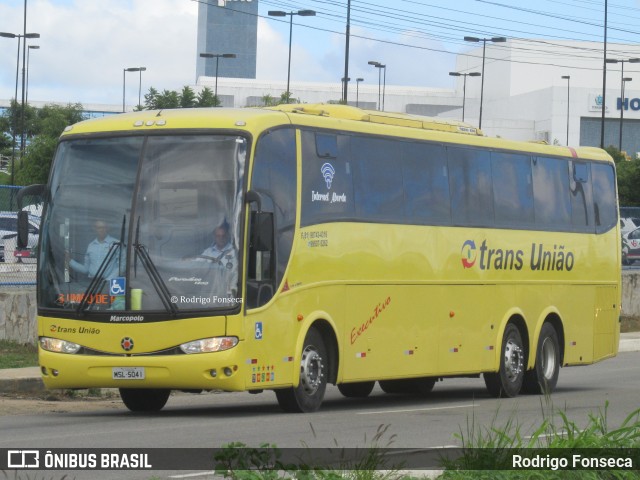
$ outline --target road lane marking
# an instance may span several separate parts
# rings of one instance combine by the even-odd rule
[[[214,475],[216,471],[204,471],[206,472],[202,472],[187,474],[169,476],[169,478],[175,479],[190,478],[206,476]]]
[[[409,413],[413,412],[434,411],[451,409],[466,408],[478,406],[473,404],[469,404],[465,405],[442,407],[419,408],[413,409],[389,410],[382,410],[362,412],[357,412],[357,414],[362,415],[378,414],[393,413]]]

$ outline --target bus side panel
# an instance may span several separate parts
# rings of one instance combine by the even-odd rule
[[[248,390],[276,388],[297,385],[300,373],[300,358],[305,334],[316,320],[325,320],[339,331],[345,331],[345,326],[341,322],[346,303],[344,285],[333,285],[317,288],[294,289],[278,295],[264,307],[247,311],[245,321],[247,351],[252,353],[245,359],[241,360],[250,367],[246,370],[246,384]]]
[[[596,299],[594,325],[594,341],[593,360],[597,361],[617,354],[619,338],[618,300],[619,296],[618,289],[613,286],[600,286],[596,288]]]
[[[444,287],[438,287],[395,284],[397,285],[351,285],[347,287],[347,296],[348,300],[343,338],[344,347],[342,356],[343,380],[347,382],[353,381],[389,379],[402,377],[434,375],[438,373],[437,354],[438,325],[442,320],[442,314],[436,310]]]
[[[543,318],[539,319],[543,322],[551,311],[557,312],[563,325],[565,342],[564,343],[564,365],[588,364],[593,362],[594,328],[594,311],[596,287],[592,285],[573,285],[560,284],[552,286],[551,295],[547,301],[550,312],[543,311]]]
[[[444,285],[399,285],[376,286],[353,285],[347,288],[348,301],[346,320],[346,328],[343,337],[344,351],[342,357],[343,381],[375,380],[422,376],[453,375],[485,371],[494,368],[497,330],[494,315],[495,296],[487,292],[487,286],[473,285],[460,286]]]
[[[432,338],[430,347],[438,350],[440,373],[444,375],[475,373],[491,370],[495,364],[496,350],[500,348],[496,343],[498,320],[495,315],[496,309],[503,305],[505,301],[510,301],[510,297],[496,297],[496,285],[450,285],[442,287],[443,291],[436,297],[438,306],[439,332],[438,336]]]

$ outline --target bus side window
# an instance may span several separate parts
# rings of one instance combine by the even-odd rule
[[[593,203],[589,164],[585,162],[580,162],[569,160],[570,176],[570,194],[572,210],[572,223],[577,230],[594,232],[593,212],[592,214]]]
[[[613,167],[608,164],[593,162],[591,166],[593,195],[596,231],[598,233],[603,233],[611,229],[617,223],[617,216],[615,176]]]

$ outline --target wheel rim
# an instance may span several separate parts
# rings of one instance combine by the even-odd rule
[[[523,351],[521,346],[512,339],[509,339],[505,346],[505,372],[507,379],[511,382],[515,382],[521,374],[523,370]]]
[[[312,395],[316,392],[322,383],[324,375],[323,371],[324,367],[321,356],[318,353],[313,346],[307,346],[302,353],[301,366],[301,377],[300,379],[302,387],[307,394]]]
[[[544,339],[541,350],[541,363],[542,371],[544,378],[548,380],[552,378],[555,372],[556,360],[556,355],[557,353],[554,345],[551,339],[548,337]]]

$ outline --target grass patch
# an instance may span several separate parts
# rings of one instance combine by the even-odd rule
[[[481,478],[516,479],[556,479],[561,480],[640,479],[640,472],[626,470],[572,470],[562,469],[554,471],[542,470],[510,470],[513,453],[520,453],[526,456],[528,452],[547,454],[554,451],[561,457],[578,451],[624,452],[637,458],[637,450],[640,445],[640,408],[630,413],[618,428],[610,428],[607,417],[608,402],[596,413],[589,413],[587,424],[582,426],[571,420],[564,411],[555,410],[547,397],[547,406],[542,408],[542,423],[529,435],[525,435],[515,413],[510,415],[499,424],[499,419],[505,417],[497,412],[488,426],[478,426],[473,416],[467,423],[466,430],[454,435],[462,444],[464,453],[459,459],[443,461],[446,472],[439,478],[445,480],[461,480]]]
[[[38,353],[36,345],[32,344],[22,344],[6,340],[0,340],[0,369],[29,367],[38,366]]]
[[[640,471],[620,468],[594,469],[588,465],[580,464],[564,468],[542,466],[531,469],[513,469],[512,456],[516,454],[530,459],[537,455],[543,458],[572,459],[574,454],[598,456],[633,457],[637,469],[640,443],[640,409],[633,411],[616,429],[609,426],[607,417],[608,403],[595,413],[589,413],[586,425],[580,425],[569,417],[566,412],[554,408],[548,396],[542,406],[542,421],[524,429],[516,412],[505,415],[498,409],[488,425],[479,423],[473,415],[467,421],[466,428],[460,427],[459,433],[454,435],[461,445],[462,455],[452,459],[441,458],[441,473],[438,480],[516,480],[550,479],[557,480],[640,480]],[[388,466],[384,451],[394,442],[395,434],[386,442],[381,442],[388,432],[388,425],[381,425],[370,442],[366,442],[356,462],[339,462],[337,468],[318,466],[301,461],[289,462],[285,460],[281,450],[273,444],[264,444],[257,448],[250,448],[239,442],[228,444],[215,456],[216,474],[228,480],[417,480],[425,477],[413,477],[402,471],[402,465]],[[343,450],[334,439],[336,452]]]

